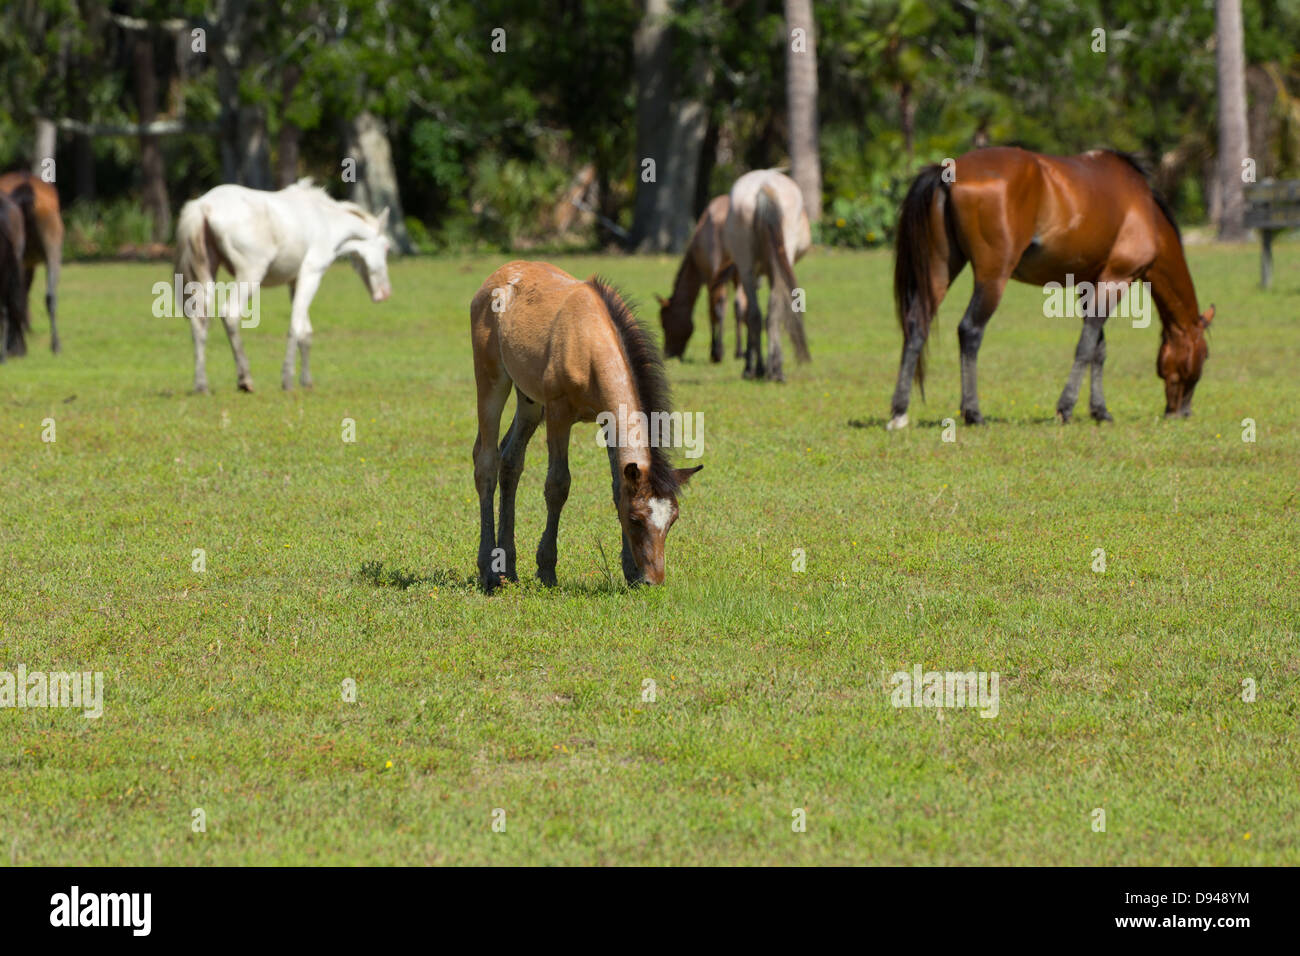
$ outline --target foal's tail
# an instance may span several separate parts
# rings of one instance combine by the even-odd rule
[[[937,309],[931,275],[935,238],[932,234],[932,210],[937,194],[947,198],[948,186],[942,176],[943,166],[931,165],[924,168],[913,181],[900,209],[895,242],[894,294],[897,317],[904,336],[904,346],[915,334],[927,341],[931,323]],[[915,376],[924,396],[925,360],[923,350],[917,357]],[[953,228],[949,203],[945,203],[945,226],[951,232]]]
[[[759,190],[756,200],[755,224],[764,232],[762,246],[768,250],[769,259],[768,268],[773,284],[779,274],[786,284],[788,293],[792,295],[797,283],[784,241],[783,218],[779,202],[771,185],[765,185]],[[783,325],[795,349],[797,359],[801,362],[810,361],[810,356],[802,320],[802,312],[794,310],[788,301],[781,311]]]

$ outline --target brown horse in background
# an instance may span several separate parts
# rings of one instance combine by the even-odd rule
[[[480,505],[479,580],[489,592],[503,579],[517,580],[514,535],[515,497],[528,441],[545,418],[549,461],[544,494],[549,515],[537,552],[538,578],[549,587],[556,583],[559,517],[569,494],[568,450],[571,427],[578,421],[593,422],[605,412],[618,417],[671,413],[662,356],[629,307],[611,287],[595,277],[584,283],[548,263],[511,261],[487,278],[471,302],[471,333],[477,394],[478,432],[474,447],[474,474]],[[653,425],[648,430],[628,428],[626,436],[612,436],[606,431],[614,499],[622,529],[622,566],[627,583],[661,584],[665,577],[665,537],[678,515],[677,492],[698,469],[673,469],[662,443],[655,443]],[[513,385],[516,393],[516,415],[507,436],[498,448],[501,415]],[[494,528],[493,500],[499,479],[501,491],[499,528]]]
[[[26,354],[25,332],[30,328],[25,290],[22,274],[22,262],[25,243],[24,212],[33,202],[33,192],[24,185],[15,190],[13,198],[0,191],[0,307],[4,312],[4,324],[0,331],[0,362],[4,361],[6,354],[18,357]]]
[[[1151,188],[1138,162],[1125,154],[1100,149],[1072,157],[1045,156],[1016,148],[987,148],[964,154],[951,167],[929,166],[916,177],[902,205],[897,233],[894,292],[904,343],[888,428],[905,428],[912,378],[924,385],[923,350],[933,318],[949,286],[969,260],[974,272],[974,290],[958,329],[961,356],[962,410],[966,423],[982,423],[976,387],[976,360],[983,334],[1010,277],[1031,284],[1066,283],[1067,275],[1105,289],[1104,283],[1148,282],[1163,326],[1156,373],[1165,381],[1166,416],[1186,416],[1208,352],[1204,331],[1214,316],[1214,306],[1201,315],[1183,251],[1180,234],[1167,205]],[[1102,367],[1107,353],[1103,331],[1107,303],[1099,296],[1095,314],[1085,318],[1071,371],[1056,408],[1061,422],[1070,421],[1085,369],[1091,368],[1090,414],[1099,421],[1111,420],[1102,394]]]
[[[45,301],[51,328],[51,349],[56,354],[62,350],[56,326],[57,288],[60,275],[64,232],[57,189],[51,184],[28,172],[16,171],[0,175],[0,193],[12,196],[17,189],[26,185],[31,191],[34,200],[24,207],[25,219],[26,246],[23,258],[24,295],[29,295],[36,265],[44,264],[46,271],[46,290]]]
[[[676,276],[670,298],[657,297],[664,334],[664,352],[666,358],[682,358],[694,328],[693,311],[700,289],[707,286],[712,336],[710,358],[714,364],[722,360],[724,350],[723,331],[730,283],[736,287],[735,310],[736,337],[735,358],[743,358],[742,327],[746,320],[747,302],[737,271],[725,246],[723,232],[730,206],[730,195],[714,197],[699,218]]]

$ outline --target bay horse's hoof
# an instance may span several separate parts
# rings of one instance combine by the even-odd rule
[[[1065,425],[1070,423],[1072,416],[1072,411],[1070,410],[1057,409],[1056,416],[1059,423]]]
[[[247,393],[252,393],[254,390],[251,380],[239,382],[237,387],[239,391]]]
[[[901,430],[907,427],[909,423],[909,418],[905,412],[894,417],[887,423],[886,427],[888,431]]]
[[[966,425],[980,425],[984,424],[984,419],[979,411],[963,411],[963,418]]]
[[[1099,423],[1106,422],[1113,422],[1113,418],[1106,408],[1095,409],[1095,408],[1090,410],[1091,417]]]

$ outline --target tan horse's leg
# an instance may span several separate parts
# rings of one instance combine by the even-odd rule
[[[726,308],[728,303],[730,282],[729,276],[724,276],[720,281],[716,279],[709,289],[709,299],[711,330],[711,344],[710,359],[714,364],[722,360],[724,349],[723,336]]]
[[[61,271],[62,237],[61,231],[56,241],[52,239],[45,241],[47,287],[45,299],[51,330],[51,346],[53,353],[58,354],[61,350],[61,344],[56,325],[57,299],[57,287]]]
[[[733,273],[733,280],[735,292],[734,309],[735,324],[736,328],[735,358],[744,358],[745,353],[742,338],[742,332],[745,324],[748,308],[748,299],[739,278],[738,273]]]
[[[557,583],[556,568],[558,553],[558,527],[561,513],[570,491],[570,474],[568,464],[569,441],[573,421],[567,409],[547,408],[547,422],[548,469],[544,493],[547,506],[547,522],[537,550],[538,577],[545,586],[553,586]]]
[[[493,509],[493,503],[501,458],[498,443],[501,416],[510,392],[512,382],[499,361],[499,352],[495,355],[490,351],[497,346],[494,335],[489,337],[489,347],[481,350],[475,341],[475,373],[477,389],[478,431],[474,447],[474,477],[480,505],[480,541],[478,553],[479,582],[484,591],[492,592],[505,572],[504,555],[497,555]]]
[[[500,465],[499,469],[500,491],[499,525],[496,532],[497,549],[504,552],[504,574],[507,579],[517,582],[515,536],[515,506],[517,486],[524,468],[526,448],[544,415],[544,406],[528,398],[516,388],[516,410],[513,422],[500,447]]]

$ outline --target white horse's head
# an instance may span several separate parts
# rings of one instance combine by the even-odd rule
[[[344,243],[339,252],[349,256],[358,273],[362,278],[374,302],[382,302],[391,295],[391,286],[388,275],[386,258],[391,246],[386,234],[390,210],[386,207],[375,222],[373,236],[353,238]]]

